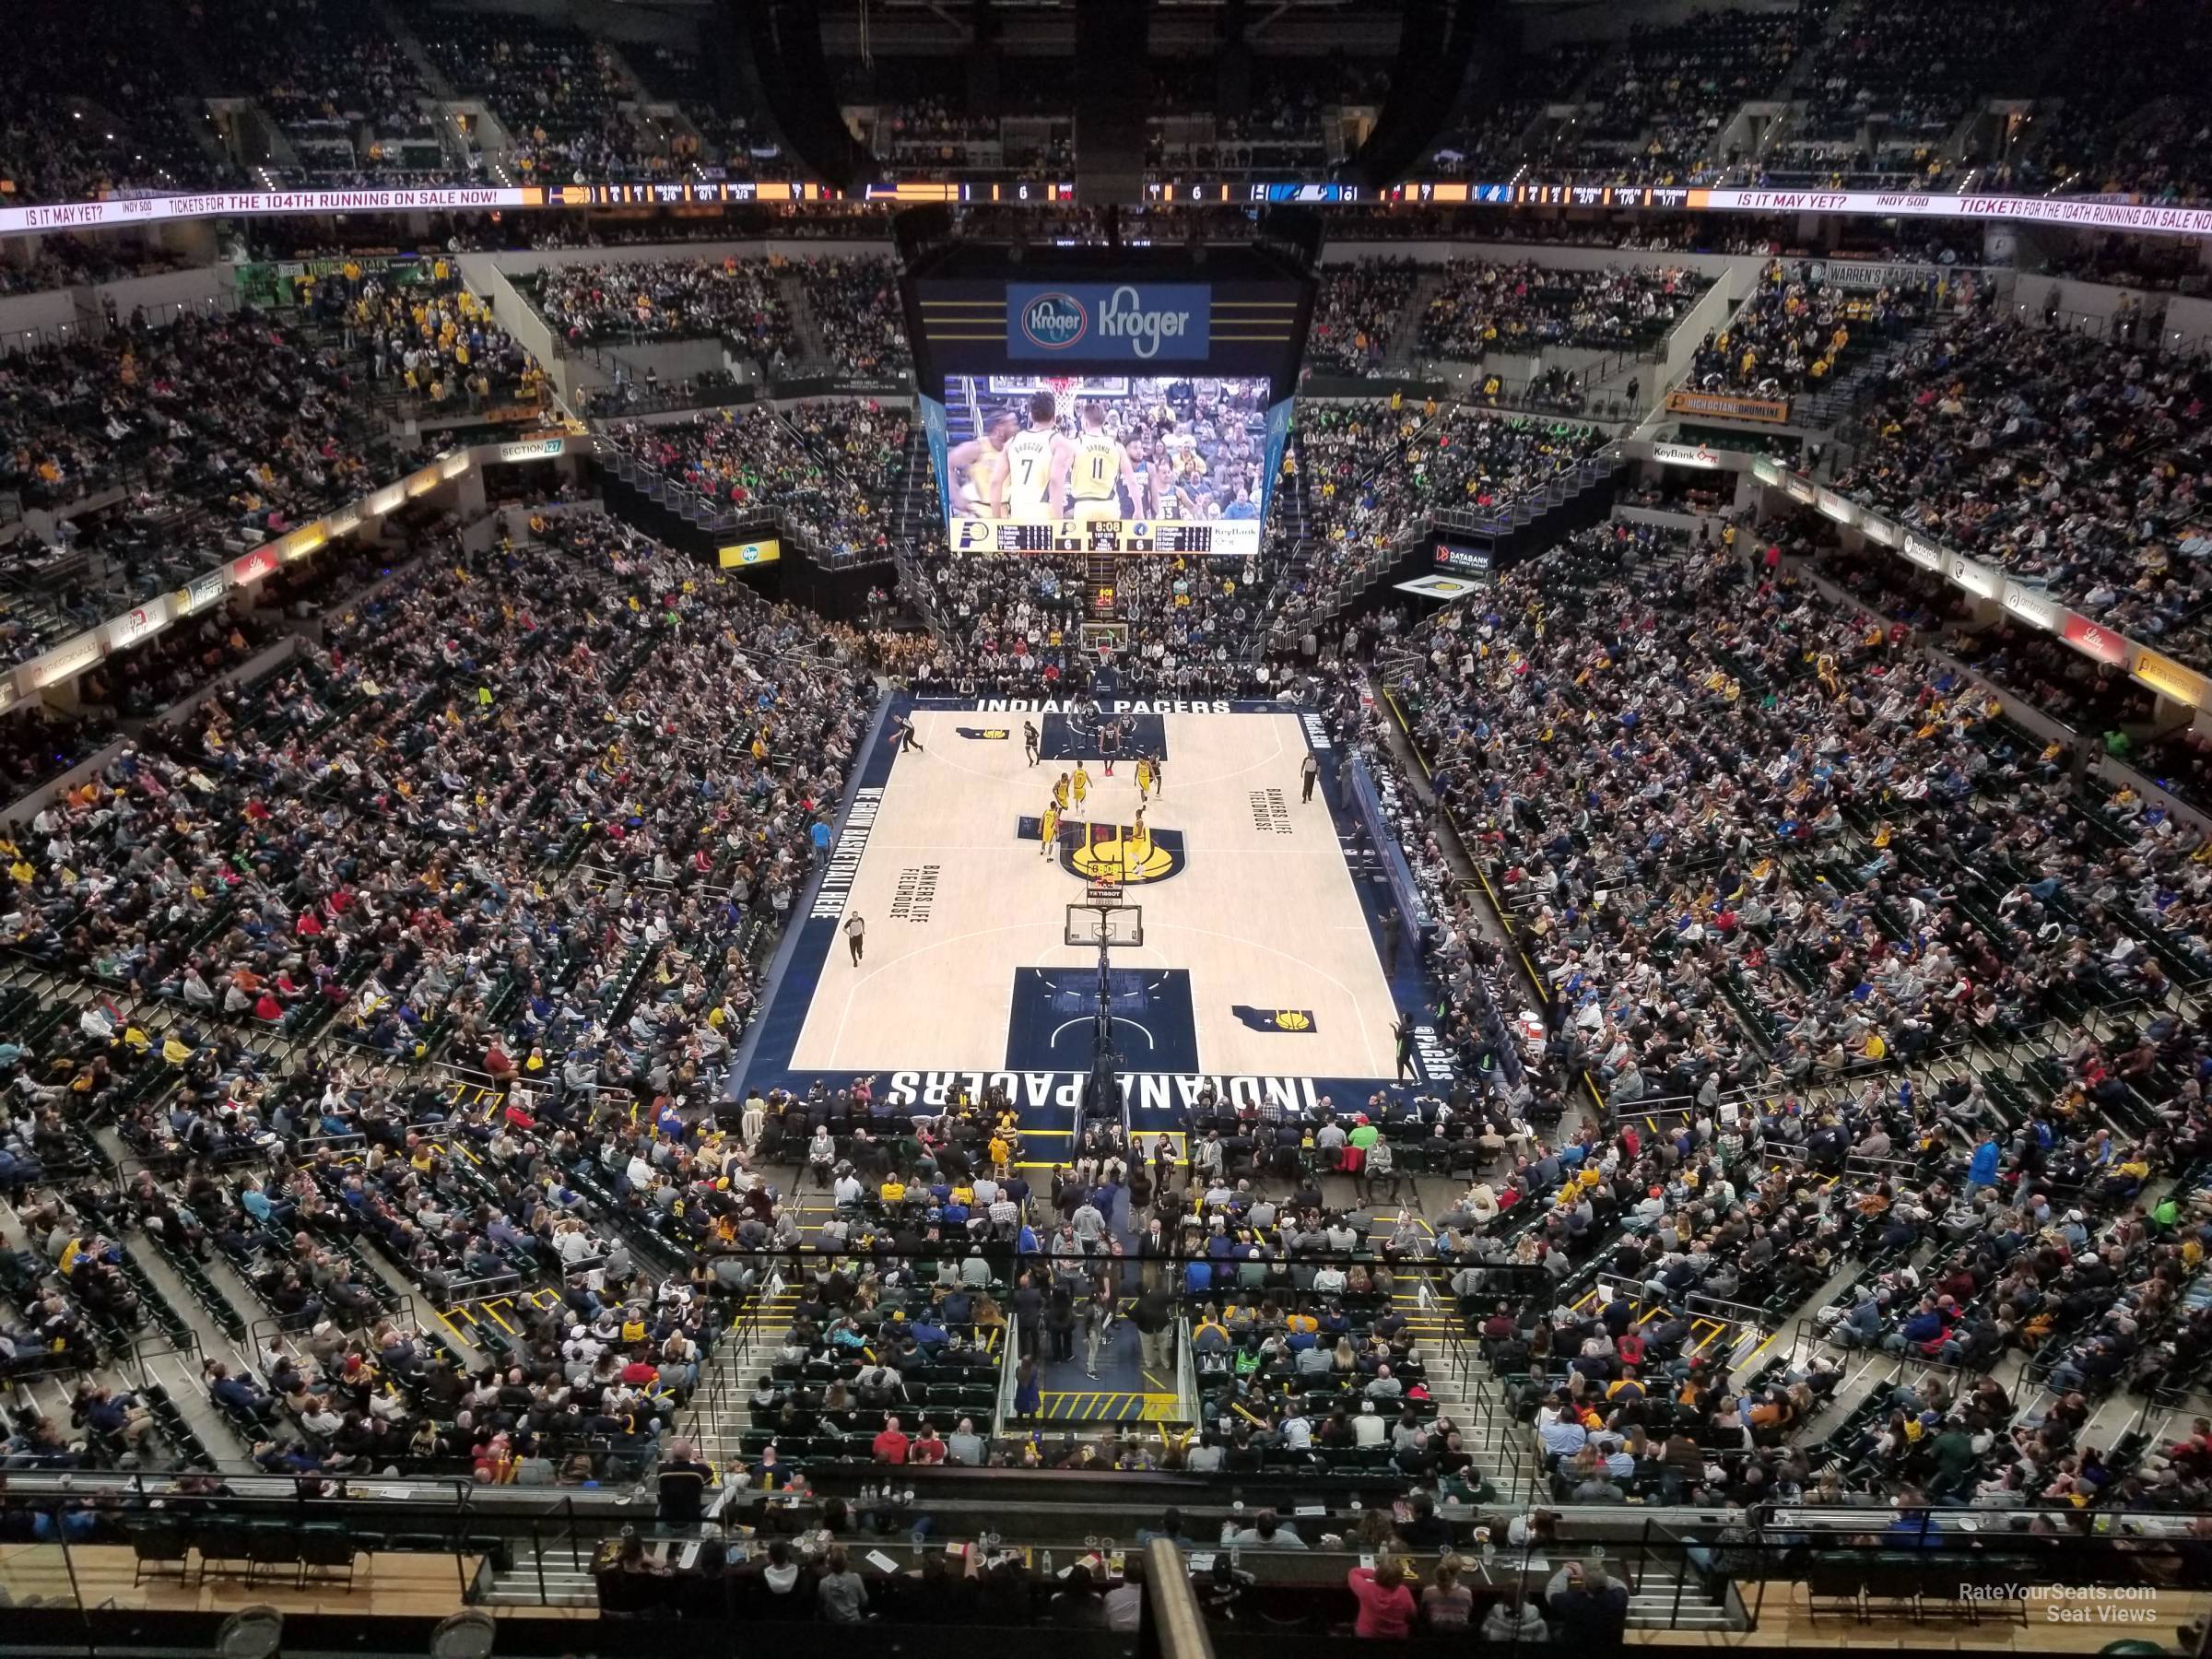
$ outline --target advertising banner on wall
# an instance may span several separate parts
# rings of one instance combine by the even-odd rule
[[[83,634],[27,664],[20,672],[20,683],[31,688],[41,688],[69,679],[100,661],[103,653],[99,632],[95,630]]]
[[[2062,629],[2066,618],[2065,610],[2040,590],[2024,586],[2018,582],[2007,581],[2004,585],[2003,603],[2007,612],[2045,630],[2056,632]]]
[[[1665,405],[1669,412],[1682,415],[1778,424],[1787,421],[1791,406],[1786,399],[1759,398],[1712,393],[1679,391],[1669,393]]]
[[[1719,453],[1703,444],[1691,445],[1665,441],[1654,441],[1652,445],[1652,458],[1664,465],[1681,466],[1702,470],[1720,470],[1724,463]]]
[[[1999,599],[2003,591],[2003,579],[1995,572],[1962,556],[1953,555],[1949,568],[1950,578],[1958,585],[1983,598]]]
[[[1909,560],[1926,569],[1939,571],[1944,569],[1946,557],[1938,545],[1917,532],[1906,529],[1902,534],[1902,551]]]
[[[2068,614],[2060,631],[2066,643],[2095,660],[2117,666],[2126,665],[2129,654],[2129,644],[2125,638],[2115,631],[2077,615]]]
[[[274,544],[257,549],[233,561],[229,568],[229,583],[234,586],[245,586],[265,578],[277,568],[277,556]]]
[[[167,626],[172,618],[168,596],[159,596],[102,625],[108,652],[118,652],[148,639]]]
[[[2138,650],[2131,672],[2136,679],[2161,695],[2194,708],[2202,709],[2212,705],[2212,682],[2169,658],[2147,650]]]
[[[172,618],[189,616],[209,607],[220,600],[229,586],[227,570],[218,568],[194,580],[170,595]]]

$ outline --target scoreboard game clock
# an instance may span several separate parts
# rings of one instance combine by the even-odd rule
[[[1094,552],[1147,555],[1249,557],[1258,552],[1261,525],[1254,520],[1211,522],[1109,520],[1014,521],[956,517],[951,524],[953,551],[982,554],[1038,554],[1056,552]]]

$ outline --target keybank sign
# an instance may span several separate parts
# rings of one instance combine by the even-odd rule
[[[1204,361],[1209,354],[1210,288],[1196,284],[1071,284],[1063,286],[1009,285],[1007,291],[1007,342],[1009,358],[1018,360],[1142,361]]]

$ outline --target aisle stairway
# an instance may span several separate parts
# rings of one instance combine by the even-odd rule
[[[1396,318],[1382,367],[1385,378],[1395,378],[1412,373],[1417,365],[1421,327],[1433,300],[1444,281],[1444,272],[1437,269],[1424,270]]]
[[[1530,1424],[1517,1419],[1500,1387],[1471,1341],[1451,1346],[1445,1335],[1459,1316],[1448,1299],[1421,1307],[1418,1284],[1394,1296],[1420,1341],[1428,1372],[1428,1386],[1440,1412],[1459,1426],[1464,1444],[1492,1490],[1489,1512],[1518,1513],[1547,1500],[1538,1487],[1540,1462]],[[1632,1558],[1614,1561],[1613,1570],[1631,1584],[1629,1627],[1646,1630],[1724,1630],[1745,1629],[1744,1621],[1693,1572],[1685,1584],[1672,1562],[1640,1563]]]
[[[799,1298],[794,1289],[778,1286],[773,1294],[760,1293],[744,1302],[703,1370],[685,1427],[698,1445],[699,1454],[722,1473],[741,1460],[742,1435],[750,1428],[749,1399],[760,1377],[765,1375],[786,1342]]]

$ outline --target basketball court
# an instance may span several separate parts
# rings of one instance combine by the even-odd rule
[[[841,1087],[865,1074],[897,1103],[940,1104],[950,1088],[1000,1083],[1039,1125],[1070,1108],[1091,1063],[1100,969],[1093,912],[1070,917],[1100,881],[1118,884],[1124,910],[1112,912],[1111,998],[1116,1046],[1133,1113],[1181,1113],[1208,1078],[1225,1098],[1359,1100],[1394,1076],[1397,1009],[1418,1000],[1411,983],[1386,981],[1378,943],[1386,884],[1367,869],[1335,783],[1335,756],[1321,751],[1322,787],[1300,802],[1300,768],[1312,746],[1328,742],[1318,723],[1272,704],[1105,702],[1101,714],[1044,702],[926,700],[901,704],[921,747],[898,753],[881,737],[866,759],[820,882],[776,980],[741,1077],[747,1087]],[[1088,784],[1042,839],[1057,781],[1080,764]],[[1105,775],[1099,726],[1110,720],[1123,731],[1112,777]],[[852,962],[843,924],[857,913],[865,927],[863,960]],[[1137,754],[1158,759],[1159,788],[1139,793]],[[1039,726],[1042,759],[1030,764],[1024,722]]]

